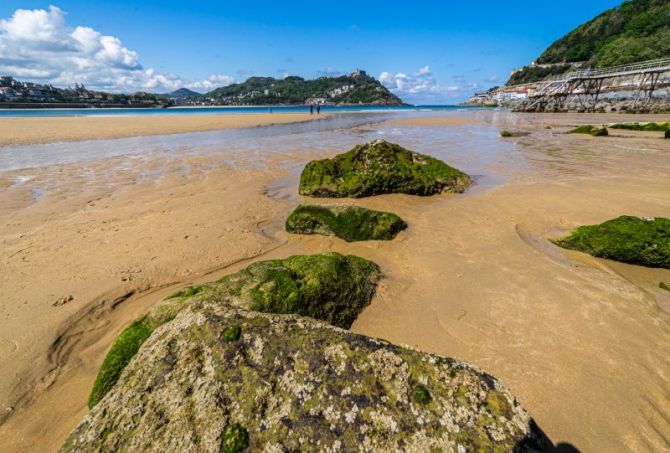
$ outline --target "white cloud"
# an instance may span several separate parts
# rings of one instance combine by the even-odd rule
[[[167,92],[184,86],[202,92],[233,83],[235,78],[225,75],[212,75],[203,81],[187,81],[174,74],[166,73],[143,67],[137,52],[124,46],[119,38],[102,34],[89,27],[80,26],[72,27],[67,24],[64,10],[51,5],[48,10],[40,9],[33,10],[17,9],[11,17],[0,20],[0,74],[13,76],[20,79],[65,86],[80,82],[93,89],[128,92],[137,91]]]
[[[203,92],[207,92],[219,87],[227,86],[235,82],[235,78],[231,76],[223,75],[211,75],[208,79],[197,82],[188,83],[184,86],[193,90]]]
[[[429,66],[425,66],[411,73],[383,71],[378,78],[383,85],[407,102],[418,103],[441,103],[464,99],[475,90],[479,85],[475,82],[467,82],[460,80],[456,80],[457,84],[444,85],[437,82]]]

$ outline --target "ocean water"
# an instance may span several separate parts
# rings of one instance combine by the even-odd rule
[[[165,109],[159,108],[94,108],[52,109],[0,109],[0,117],[60,117],[83,116],[133,116],[156,115],[193,115],[216,114],[249,114],[270,113],[270,106],[251,106],[249,107],[177,107]],[[464,108],[451,105],[432,105],[428,106],[322,106],[321,111],[325,113],[364,112],[392,112],[415,111],[449,111]],[[303,113],[309,111],[309,106],[277,106],[271,108],[273,113]]]

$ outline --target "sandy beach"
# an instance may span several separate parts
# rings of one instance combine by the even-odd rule
[[[14,117],[0,118],[0,146],[99,139],[110,139],[124,137],[159,135],[217,130],[231,128],[248,127],[304,121],[317,118],[306,113],[276,113],[272,114],[225,114],[132,116],[64,117],[37,118],[33,117],[18,118]]]
[[[4,296],[0,304],[0,380],[0,436],[7,451],[56,451],[87,411],[86,399],[104,354],[123,327],[180,286],[214,280],[257,260],[328,251],[357,254],[380,264],[385,276],[373,301],[354,324],[352,331],[471,362],[505,382],[555,443],[568,443],[582,451],[660,451],[670,446],[670,293],[657,287],[660,281],[670,281],[670,271],[614,263],[559,249],[549,241],[580,225],[597,223],[623,214],[670,217],[670,146],[659,134],[615,132],[607,139],[563,134],[573,125],[658,119],[617,115],[523,115],[482,110],[403,118],[333,131],[319,142],[289,133],[271,138],[277,149],[252,153],[223,144],[218,152],[168,153],[149,152],[45,167],[0,172],[0,282]],[[424,198],[394,195],[357,200],[358,205],[395,212],[408,221],[410,227],[391,242],[348,243],[324,236],[290,236],[283,231],[284,218],[302,200],[296,193],[299,171],[306,162],[346,151],[356,140],[378,136],[446,159],[449,163],[474,173],[479,184],[464,196],[444,195]],[[126,121],[122,134],[149,135],[305,120],[309,115],[269,115],[204,117],[96,118],[18,119],[14,125],[0,121],[3,144],[119,137],[113,132]],[[531,135],[516,139],[498,138],[499,129],[526,131]],[[27,121],[40,122],[40,132],[28,132]],[[69,131],[51,135],[45,130],[59,131],[67,121]]]

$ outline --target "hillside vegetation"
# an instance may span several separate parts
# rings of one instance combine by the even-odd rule
[[[358,71],[351,74],[337,77],[322,77],[312,80],[307,80],[297,76],[290,76],[283,79],[277,79],[270,77],[252,77],[243,82],[216,89],[204,95],[204,98],[213,100],[217,103],[235,105],[246,104],[253,105],[302,104],[307,103],[397,105],[403,104],[401,99],[394,95],[376,79],[368,75],[363,71]]]
[[[559,65],[550,68],[538,66],[528,66],[514,74],[508,83],[510,85],[537,81],[558,73],[562,73],[570,69],[569,63],[582,63],[586,66],[607,67],[638,62],[670,56],[670,3],[666,0],[628,0],[618,7],[606,11],[590,21],[578,27],[549,46],[537,60],[537,65]]]

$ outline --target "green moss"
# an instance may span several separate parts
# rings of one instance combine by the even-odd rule
[[[381,275],[379,267],[374,263],[355,256],[346,256],[336,253],[327,253],[318,255],[294,256],[286,259],[258,262],[239,272],[225,277],[215,283],[187,288],[169,297],[146,316],[130,324],[115,341],[103,362],[88,400],[89,409],[96,405],[117,382],[124,368],[137,352],[142,344],[157,327],[173,319],[179,311],[188,305],[188,298],[201,293],[205,288],[209,291],[206,303],[236,303],[257,311],[272,313],[299,314],[322,320],[343,328],[349,328],[363,308],[370,303]],[[241,326],[232,324],[224,332],[224,341],[237,341],[241,334]]]
[[[656,132],[667,132],[670,128],[670,122],[660,123],[651,122],[643,124],[639,123],[618,123],[610,126],[610,128],[615,129],[620,129],[641,131]]]
[[[651,267],[670,268],[670,220],[665,218],[645,219],[628,216],[623,216],[598,225],[584,226],[579,228],[566,238],[555,241],[557,245],[566,248],[585,252],[594,256],[623,262]]]
[[[608,136],[608,131],[606,127],[598,128],[591,125],[584,125],[572,130],[567,133],[572,134],[587,134],[595,137],[604,136]]]
[[[193,286],[187,287],[168,296],[167,299],[191,297],[199,293],[204,289],[205,289],[206,285],[201,285],[197,286]]]
[[[99,371],[88,399],[88,407],[91,408],[97,404],[116,383],[125,367],[136,353],[144,342],[151,334],[153,330],[145,317],[135,321],[125,328],[115,341],[110,350],[107,354]]]
[[[352,206],[326,206],[300,205],[290,214],[286,221],[286,229],[289,233],[302,234],[317,234],[334,235],[343,239],[348,242],[372,240],[391,240],[401,231],[408,226],[401,218],[394,214]]]
[[[414,387],[413,397],[416,402],[424,405],[429,403],[432,399],[430,392],[422,385],[418,385]]]
[[[346,256],[336,253],[327,254],[294,256],[283,260],[274,260],[255,263],[239,273],[225,278],[219,281],[222,285],[229,285],[241,294],[243,300],[249,295],[248,308],[260,312],[298,314],[322,320],[343,328],[349,328],[360,312],[370,302],[381,274],[377,264],[355,256]]]
[[[401,193],[417,195],[431,195],[446,192],[461,193],[474,182],[469,176],[435,158],[410,151],[398,145],[379,140],[366,144],[357,146],[350,151],[330,159],[309,162],[301,174],[299,194],[320,197],[352,197],[357,198],[388,193]]]
[[[503,130],[500,132],[500,136],[504,138],[524,137],[530,135],[530,132],[512,131]]]
[[[227,427],[222,436],[221,441],[221,453],[238,453],[244,450],[249,444],[249,436],[247,430],[241,425],[237,423]]]
[[[502,417],[507,418],[511,417],[513,414],[513,410],[506,397],[502,395],[496,390],[492,390],[487,394],[486,403],[486,407],[493,417],[496,418]]]
[[[233,325],[228,327],[224,330],[222,339],[225,341],[229,342],[236,341],[240,338],[241,332],[241,327],[238,325]]]
[[[662,282],[659,283],[659,288],[669,291],[670,291],[670,283]]]

